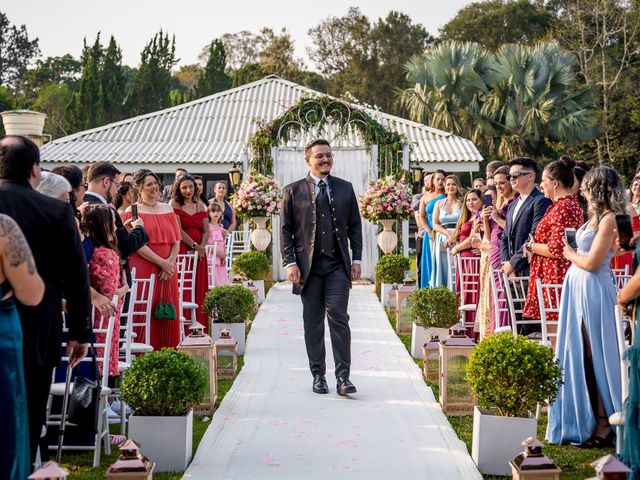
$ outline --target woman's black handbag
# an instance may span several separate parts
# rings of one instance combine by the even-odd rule
[[[175,320],[177,317],[175,306],[170,302],[170,288],[167,283],[170,280],[160,281],[160,289],[159,300],[154,309],[153,316],[158,320]]]
[[[70,395],[67,417],[67,421],[76,425],[80,428],[95,433],[98,429],[100,398],[101,386],[99,380],[99,375],[96,362],[94,344],[92,340],[91,345],[91,352],[94,375],[96,379],[95,381],[85,377],[77,376],[74,381],[73,388]]]

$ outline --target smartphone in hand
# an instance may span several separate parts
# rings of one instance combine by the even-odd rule
[[[487,194],[483,195],[483,204],[485,207],[489,207],[493,206],[493,198],[490,194]]]
[[[576,229],[572,228],[566,228],[564,231],[564,236],[566,241],[568,245],[574,249],[578,248],[577,244],[576,235]]]
[[[620,246],[624,250],[633,250],[634,247],[630,244],[633,237],[633,231],[632,227],[631,218],[629,215],[617,215],[615,216],[618,233]]]
[[[131,207],[132,218],[134,221],[138,219],[138,208],[137,204],[132,204]]]

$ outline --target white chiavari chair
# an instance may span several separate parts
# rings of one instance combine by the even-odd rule
[[[199,307],[195,300],[196,284],[196,272],[198,260],[198,255],[196,251],[178,255],[177,262],[177,268],[179,292],[179,306],[178,313],[181,322],[180,335],[180,341],[184,340],[185,332],[185,327],[189,326],[196,321],[196,312]]]
[[[542,331],[542,343],[551,347],[555,350],[555,342],[558,332],[558,319],[562,289],[562,284],[543,284],[540,279],[536,279],[536,285],[538,301],[539,302]],[[556,320],[551,320],[549,314],[555,314]]]
[[[457,272],[459,276],[460,304],[459,310],[460,314],[460,323],[466,328],[474,328],[474,321],[468,320],[469,313],[476,312],[480,291],[480,257],[464,257],[460,255],[456,255]],[[466,304],[465,299],[469,300]]]
[[[540,319],[523,319],[522,314],[526,299],[529,282],[529,277],[510,277],[503,272],[502,274],[507,300],[509,307],[509,312],[513,335],[516,337],[525,325],[540,325]]]
[[[626,340],[624,328],[624,318],[619,306],[616,306],[615,311],[616,334],[618,342],[618,346],[620,357],[622,394],[621,395],[622,405],[624,405],[629,393],[629,369],[630,365],[626,353],[629,347]],[[609,418],[610,424],[616,428],[616,454],[620,454],[623,442],[625,419],[623,412],[615,412]]]
[[[154,273],[148,278],[138,278],[132,273],[132,292],[135,287],[135,296],[131,293],[127,318],[125,340],[124,345],[121,346],[120,351],[125,353],[125,362],[131,363],[132,355],[142,354],[153,350],[150,339],[151,321],[151,317],[153,306],[153,296],[155,287],[156,277]]]
[[[492,308],[494,313],[495,318],[499,321],[502,316],[510,320],[510,314],[508,301],[506,295],[503,276],[501,270],[495,270],[490,267],[490,277],[493,306]],[[512,328],[509,321],[509,325],[505,326],[496,325],[494,331],[496,333],[512,332]]]
[[[215,265],[217,253],[217,243],[212,245],[207,245],[205,248],[206,252],[207,264],[208,289],[211,289],[215,287]]]

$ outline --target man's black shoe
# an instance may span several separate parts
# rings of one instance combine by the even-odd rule
[[[323,394],[327,394],[329,391],[327,383],[324,375],[314,375],[313,384],[313,391],[314,393]]]
[[[344,396],[358,392],[356,388],[353,384],[348,378],[338,377],[337,380],[337,384],[336,389],[338,394]]]

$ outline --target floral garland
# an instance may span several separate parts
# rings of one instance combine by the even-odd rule
[[[237,191],[231,197],[231,201],[235,214],[243,218],[265,216],[269,216],[278,214],[282,197],[282,189],[278,181],[260,174],[253,173],[248,176],[247,180],[243,181]]]
[[[346,100],[350,103],[327,96],[309,96],[305,95],[283,113],[269,122],[264,121],[258,122],[260,128],[249,138],[249,146],[251,150],[251,161],[253,170],[260,172],[266,175],[271,175],[273,170],[273,160],[271,156],[271,148],[290,140],[292,135],[302,130],[306,131],[312,128],[321,128],[328,123],[335,125],[340,133],[345,134],[351,129],[356,129],[368,149],[373,145],[378,145],[381,159],[386,156],[393,159],[394,164],[387,173],[395,173],[401,169],[401,164],[396,158],[396,153],[402,150],[407,141],[402,135],[383,126],[381,122],[357,104],[356,98],[350,97]],[[380,172],[385,170],[381,161]],[[362,107],[374,108],[366,104]]]
[[[376,222],[380,220],[393,219],[403,220],[409,218],[412,212],[411,205],[411,185],[405,185],[403,178],[399,180],[392,176],[389,176],[369,182],[368,186],[360,197],[360,209],[362,217],[369,221]]]

